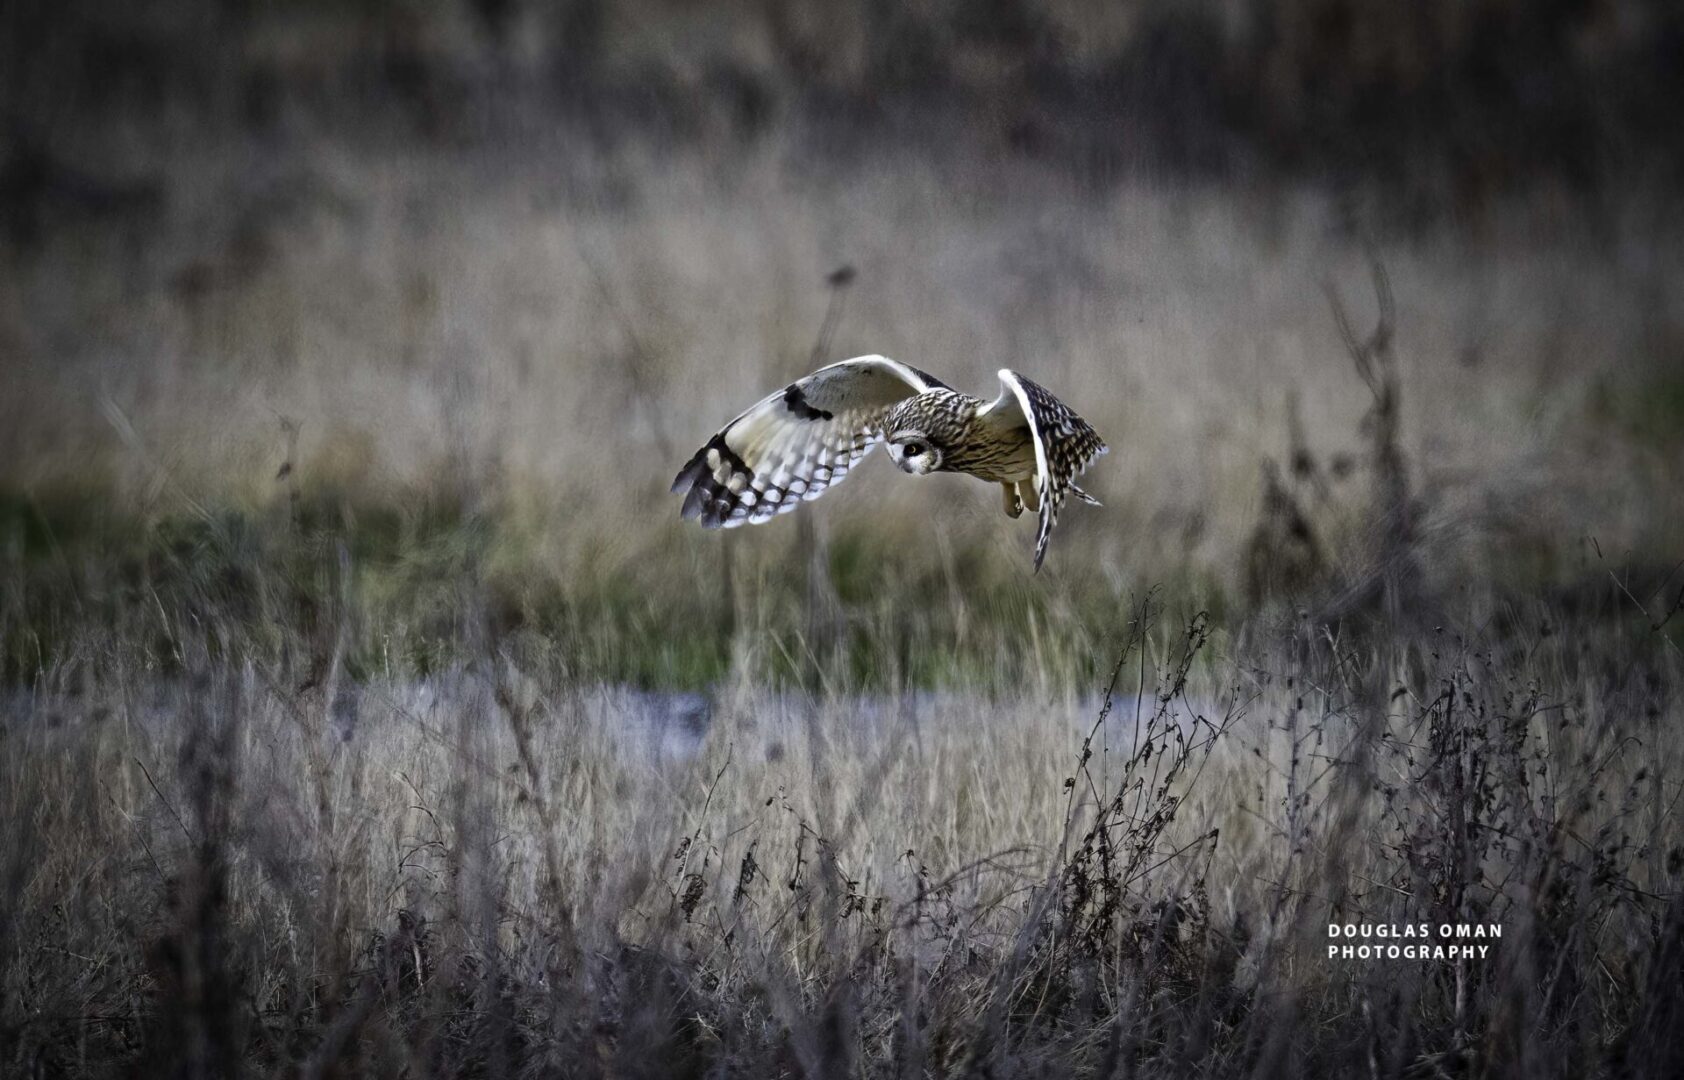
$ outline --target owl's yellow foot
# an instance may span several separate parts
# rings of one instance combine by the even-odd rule
[[[1002,483],[1004,509],[1007,515],[1013,518],[1019,517],[1023,511],[1023,504],[1019,497],[1016,485],[1009,483]]]
[[[1033,512],[1038,512],[1040,508],[1040,496],[1034,480],[1020,482],[1017,486],[1024,507]]]

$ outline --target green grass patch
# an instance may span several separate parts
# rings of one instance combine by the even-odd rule
[[[210,640],[285,664],[301,682],[318,676],[335,655],[351,675],[421,675],[458,664],[489,640],[516,649],[575,680],[700,690],[739,676],[775,685],[858,689],[962,687],[973,690],[1037,683],[1052,686],[1094,682],[1129,620],[1130,600],[1096,576],[1072,572],[1031,577],[976,548],[910,560],[864,531],[834,537],[819,562],[714,545],[718,565],[691,566],[697,555],[657,536],[633,558],[584,546],[560,557],[537,541],[545,526],[429,493],[376,502],[324,487],[272,505],[138,513],[96,489],[45,496],[0,492],[0,535],[6,598],[0,610],[0,675],[15,685],[73,658],[67,644],[92,630],[128,643],[160,669],[177,663],[183,628],[213,629]],[[1191,576],[1174,586],[1178,607],[1221,609],[1220,590]]]

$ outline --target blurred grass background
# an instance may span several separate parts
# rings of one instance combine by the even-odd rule
[[[1108,18],[1050,3],[871,8],[571,4],[271,5],[209,12],[176,0],[123,12],[19,5],[7,14],[6,270],[0,289],[0,483],[25,621],[41,624],[69,577],[187,549],[270,560],[294,578],[341,539],[357,567],[356,598],[421,663],[458,622],[451,583],[470,563],[503,625],[570,641],[586,676],[695,687],[722,677],[743,627],[858,674],[962,684],[1036,648],[1025,621],[1039,617],[1074,644],[1103,637],[1128,592],[1166,583],[1195,607],[1241,612],[1265,599],[1245,568],[1270,507],[1264,465],[1314,456],[1326,480],[1288,472],[1324,556],[1299,593],[1349,577],[1371,512],[1366,390],[1341,346],[1324,287],[1371,320],[1367,260],[1381,260],[1393,285],[1405,455],[1431,597],[1466,588],[1573,588],[1600,554],[1653,577],[1680,547],[1681,510],[1666,493],[1683,449],[1676,132],[1654,120],[1676,77],[1660,54],[1678,32],[1668,8],[1636,3],[1515,13],[1499,3],[1391,16],[1346,3],[1121,7]],[[807,370],[830,295],[824,275],[842,263],[859,269],[824,359],[883,351],[986,396],[1001,365],[1028,370],[1084,412],[1117,449],[1091,479],[1106,510],[1066,515],[1048,574],[1025,578],[1028,531],[1000,519],[986,493],[954,477],[915,485],[877,464],[812,508],[814,537],[789,520],[723,538],[680,527],[665,485],[692,448],[754,398]],[[15,676],[46,655],[7,659]]]

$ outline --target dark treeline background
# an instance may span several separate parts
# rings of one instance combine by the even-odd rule
[[[25,0],[7,5],[1,58],[7,205],[15,217],[48,202],[98,201],[97,192],[73,192],[75,170],[110,164],[76,158],[77,128],[118,118],[278,136],[299,128],[364,119],[443,140],[509,133],[566,122],[607,142],[634,132],[670,140],[751,140],[793,124],[838,154],[875,140],[933,140],[1045,160],[1099,184],[1147,170],[1257,182],[1279,179],[1374,183],[1396,193],[1400,220],[1474,210],[1493,197],[1542,190],[1580,195],[1674,183],[1684,162],[1684,8],[1659,0],[1441,0],[1406,5],[1345,0],[1256,0],[1083,4],[1067,0],[935,0],[833,4],[810,0],[693,4],[647,0],[462,0],[361,2],[158,0],[129,4]]]

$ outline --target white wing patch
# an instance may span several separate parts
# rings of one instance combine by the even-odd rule
[[[680,471],[671,489],[685,495],[681,515],[714,529],[763,522],[817,497],[842,479],[882,438],[881,421],[896,404],[944,384],[913,367],[879,356],[864,356],[829,365],[762,399],[714,435]]]
[[[1056,397],[1039,385],[1010,369],[1001,369],[998,374],[1002,384],[1002,395],[989,407],[989,411],[1002,408],[1018,410],[1027,422],[1036,448],[1036,488],[1040,504],[1034,562],[1035,570],[1040,568],[1050,536],[1066,494],[1073,493],[1082,501],[1097,505],[1096,501],[1075,486],[1074,481],[1099,456],[1108,452],[1108,447],[1089,424]]]

